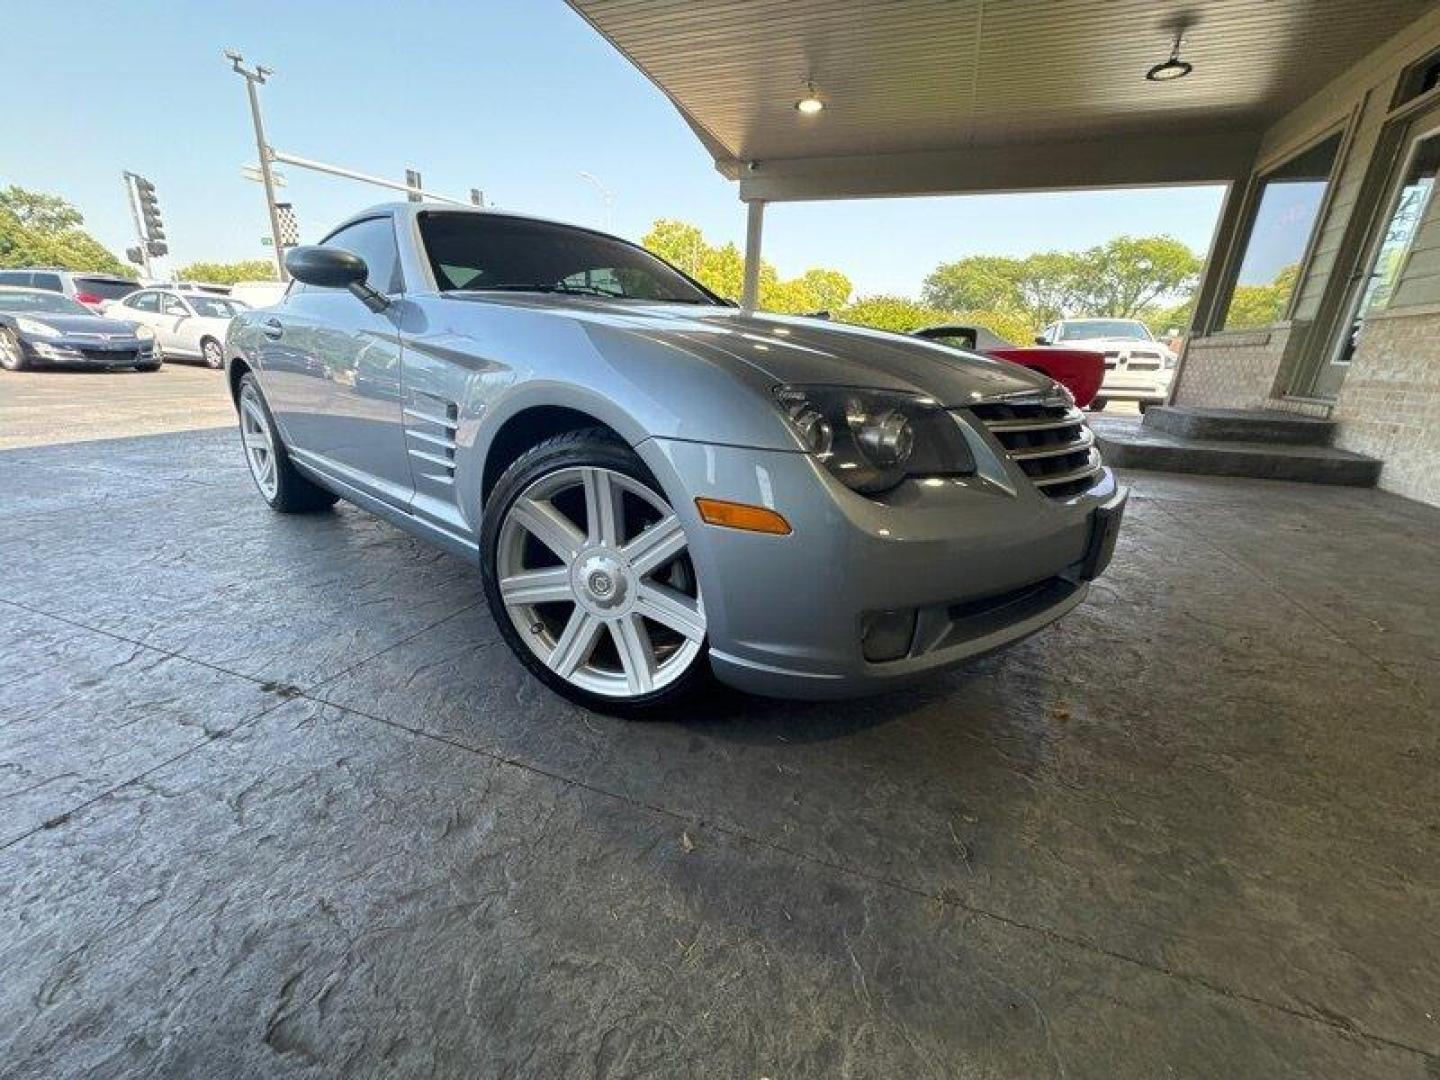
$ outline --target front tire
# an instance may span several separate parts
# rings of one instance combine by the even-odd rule
[[[481,533],[482,568],[487,602],[504,638],[517,657],[543,683],[566,698],[597,711],[635,716],[677,703],[707,681],[709,673],[704,605],[682,523],[637,455],[603,429],[592,428],[551,437],[525,453],[505,471],[486,504]]]
[[[241,439],[250,473],[262,497],[271,508],[282,513],[311,512],[330,508],[339,497],[305,477],[295,468],[279,436],[278,429],[254,375],[246,372],[241,378],[237,401]]]
[[[26,370],[29,366],[28,359],[18,338],[10,328],[0,328],[0,369],[17,372]]]
[[[214,370],[224,369],[224,355],[223,348],[215,338],[206,337],[201,340],[201,353],[206,366]]]

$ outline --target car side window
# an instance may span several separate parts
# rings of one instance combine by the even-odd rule
[[[385,217],[367,219],[350,225],[334,234],[324,242],[324,246],[337,248],[351,252],[364,260],[368,269],[367,283],[378,292],[389,294],[403,291],[393,220]]]
[[[951,347],[973,351],[976,347],[976,333],[972,330],[959,330],[937,335],[933,338]]]
[[[138,310],[156,313],[159,309],[157,293],[146,291],[138,294],[129,300],[126,305]]]
[[[28,272],[14,271],[0,271],[0,285],[8,285],[12,286],[25,287],[29,286],[31,276]]]
[[[161,309],[164,314],[176,316],[187,316],[189,312],[184,303],[176,296],[167,294],[163,294],[162,307]]]
[[[59,275],[47,273],[34,273],[32,277],[32,287],[50,291],[63,292],[63,286]]]

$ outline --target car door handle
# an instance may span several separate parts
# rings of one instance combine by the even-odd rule
[[[262,323],[262,328],[265,335],[272,339],[279,339],[283,334],[284,330],[283,326],[278,319],[271,318]]]

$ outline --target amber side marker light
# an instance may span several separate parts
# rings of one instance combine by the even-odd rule
[[[776,535],[789,535],[792,530],[785,518],[776,511],[756,506],[706,498],[696,498],[695,502],[702,519],[708,524],[748,531]]]

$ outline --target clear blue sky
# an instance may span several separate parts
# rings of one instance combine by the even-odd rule
[[[6,0],[4,45],[5,97],[0,182],[57,193],[77,204],[95,235],[117,252],[133,241],[119,173],[129,167],[156,182],[176,260],[225,260],[263,256],[264,210],[259,186],[240,177],[240,167],[256,157],[242,83],[220,56],[230,46],[277,72],[262,92],[270,139],[279,149],[400,179],[407,164],[420,167],[428,188],[462,197],[474,185],[502,207],[598,225],[602,216],[600,195],[576,175],[588,169],[614,190],[613,229],[637,239],[659,215],[694,221],[715,242],[743,240],[744,216],[734,185],[717,174],[698,141],[660,93],[559,0],[405,3],[249,0],[60,6],[29,0]],[[1219,205],[1218,188],[1181,189],[778,205],[767,212],[765,255],[787,276],[818,264],[842,269],[862,292],[914,293],[936,263],[969,254],[1014,254],[1088,246],[1122,233],[1168,232],[1204,253]],[[376,189],[289,169],[289,188],[307,241],[351,211],[388,196]]]

